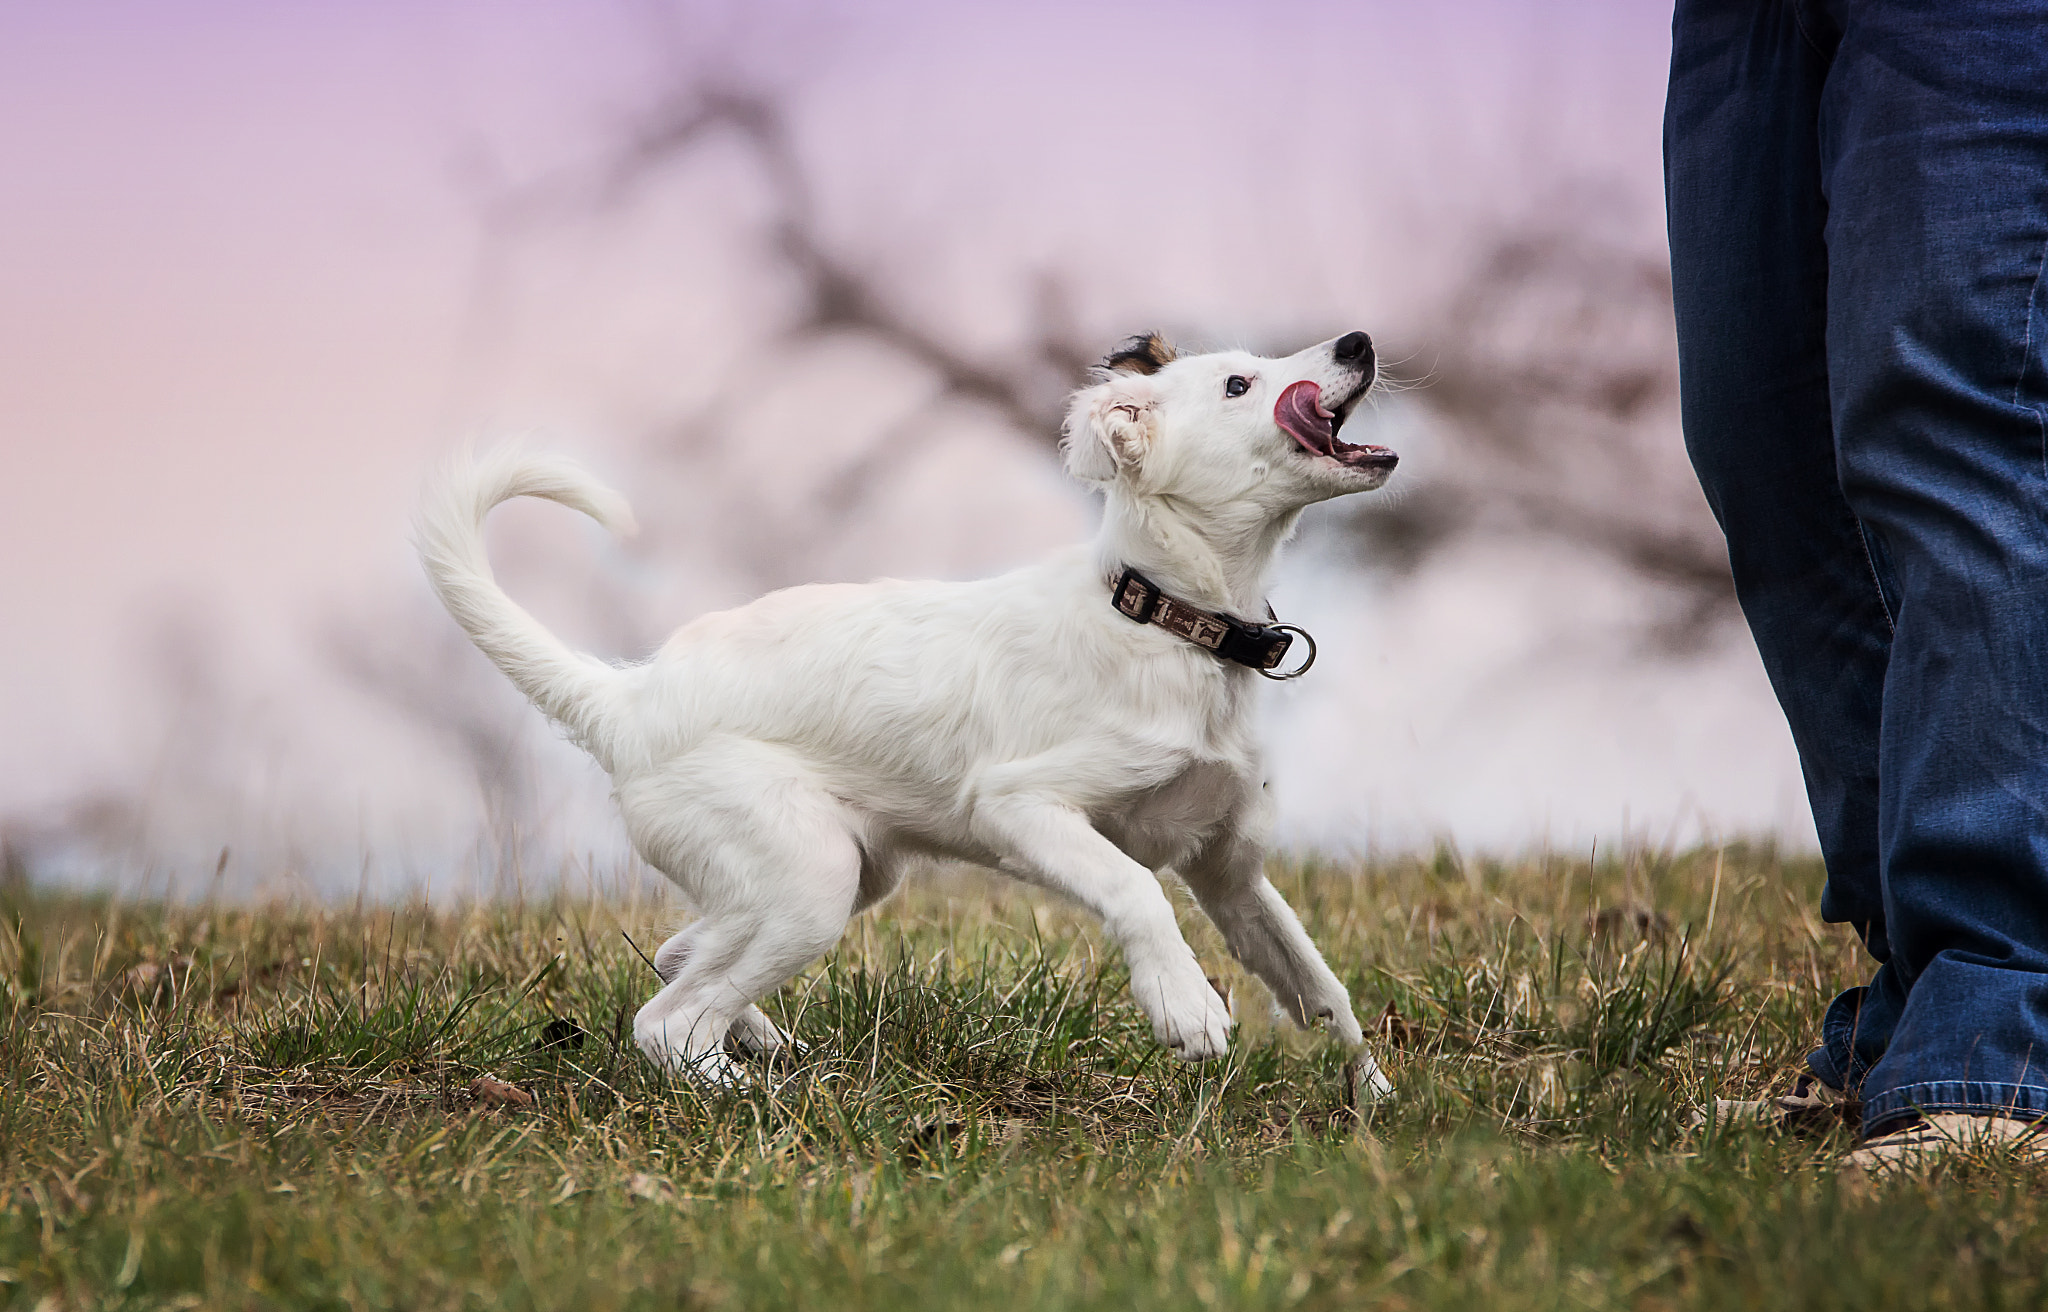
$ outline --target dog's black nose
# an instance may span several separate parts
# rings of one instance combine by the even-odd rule
[[[1333,345],[1334,359],[1340,363],[1371,362],[1373,357],[1371,338],[1364,332],[1353,331],[1339,338]]]

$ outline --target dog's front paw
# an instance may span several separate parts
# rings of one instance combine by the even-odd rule
[[[1227,1051],[1233,1019],[1226,1003],[1199,974],[1192,983],[1170,988],[1163,979],[1152,981],[1152,989],[1133,987],[1152,1020],[1155,1038],[1183,1060],[1193,1062],[1220,1057]]]

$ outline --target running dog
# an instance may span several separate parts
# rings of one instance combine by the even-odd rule
[[[653,962],[665,985],[635,1015],[634,1038],[652,1063],[702,1083],[730,1084],[742,1076],[733,1054],[767,1055],[790,1041],[756,1004],[835,945],[852,916],[888,897],[913,859],[944,856],[981,864],[1068,897],[1097,914],[1128,963],[1133,993],[1159,1041],[1190,1062],[1224,1054],[1233,1018],[1180,933],[1158,875],[1177,874],[1283,1012],[1305,1028],[1321,1020],[1358,1057],[1362,1089],[1387,1092],[1344,989],[1261,869],[1269,819],[1252,719],[1259,676],[1283,677],[1313,651],[1289,651],[1299,631],[1271,623],[1263,592],[1274,559],[1307,505],[1384,485],[1398,456],[1337,436],[1376,378],[1371,339],[1356,331],[1276,360],[1235,351],[1180,357],[1156,335],[1129,341],[1072,400],[1062,436],[1067,470],[1105,495],[1105,520],[1096,540],[994,580],[797,586],[686,624],[647,662],[619,667],[570,650],[504,594],[490,573],[481,528],[492,506],[519,495],[553,499],[621,532],[632,525],[624,500],[566,460],[511,451],[462,460],[429,486],[416,527],[424,568],[450,614],[517,687],[608,771],[635,848],[677,885],[697,918],[660,947]]]

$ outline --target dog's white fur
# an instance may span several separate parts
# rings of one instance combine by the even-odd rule
[[[463,461],[432,484],[419,517],[418,542],[428,574],[449,612],[524,693],[611,773],[618,804],[637,850],[676,883],[698,918],[659,948],[654,964],[666,983],[635,1016],[635,1040],[654,1063],[714,1083],[737,1078],[725,1041],[766,1053],[787,1040],[755,1004],[833,946],[852,916],[889,895],[912,857],[957,856],[1065,895],[1095,912],[1126,957],[1134,994],[1159,1040],[1190,1061],[1222,1055],[1233,1020],[1180,933],[1156,872],[1178,873],[1240,959],[1301,1026],[1323,1019],[1360,1060],[1370,1087],[1385,1090],[1345,991],[1261,869],[1268,816],[1252,722],[1257,675],[1112,609],[1108,581],[1133,565],[1174,596],[1208,609],[1263,618],[1267,570],[1307,504],[1379,486],[1388,475],[1307,453],[1274,423],[1274,399],[1292,381],[1314,379],[1328,396],[1361,395],[1372,376],[1324,343],[1282,360],[1231,352],[1177,359],[1150,373],[1113,373],[1073,397],[1064,443],[1069,471],[1104,491],[1107,511],[1098,541],[990,581],[798,586],[687,624],[649,662],[620,668],[571,651],[510,600],[491,578],[481,531],[486,512],[515,495],[554,499],[621,531],[631,525],[625,502],[567,460],[509,451]],[[1252,381],[1243,397],[1225,395],[1232,374]]]

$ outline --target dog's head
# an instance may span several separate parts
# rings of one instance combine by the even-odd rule
[[[1385,447],[1345,443],[1338,433],[1374,383],[1376,366],[1370,338],[1355,331],[1276,360],[1233,351],[1182,357],[1156,334],[1132,339],[1104,362],[1102,380],[1075,393],[1064,429],[1067,468],[1081,480],[1133,495],[1166,495],[1210,507],[1250,501],[1275,514],[1384,484],[1399,458]]]

